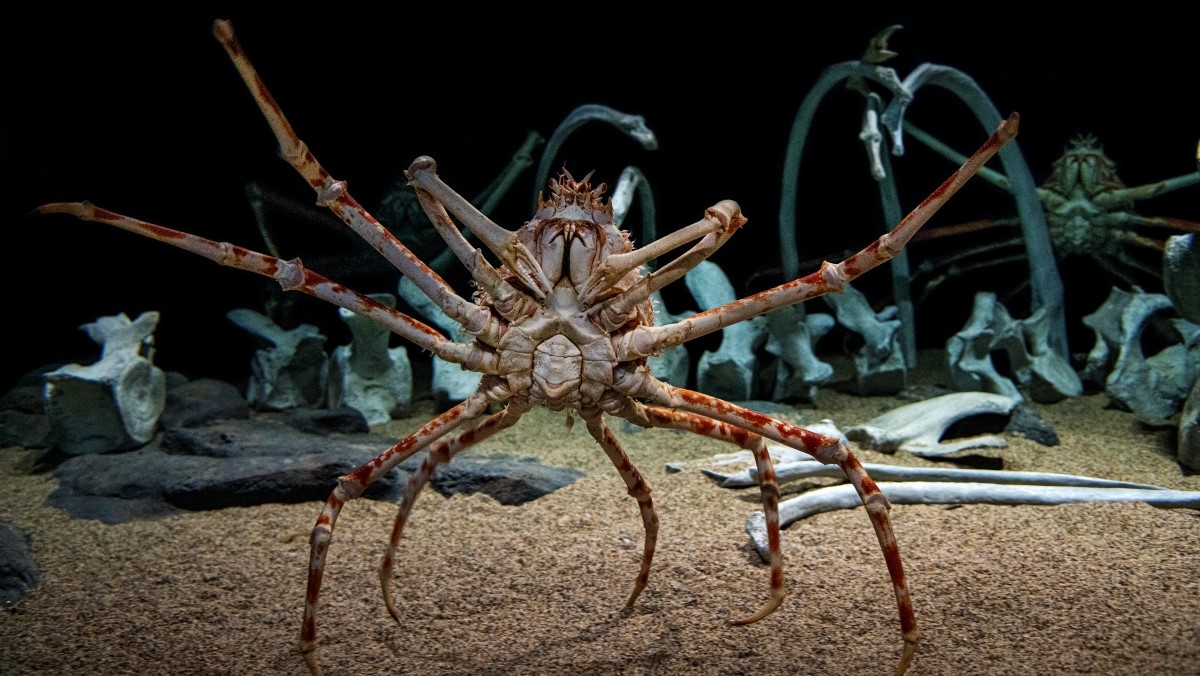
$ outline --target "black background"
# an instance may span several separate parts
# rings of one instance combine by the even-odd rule
[[[558,163],[612,184],[623,166],[635,163],[650,177],[661,234],[692,222],[719,199],[737,199],[751,222],[713,259],[728,272],[740,296],[779,265],[777,224],[785,146],[796,109],[821,72],[831,64],[858,58],[870,37],[890,23],[905,26],[890,42],[900,56],[889,62],[902,77],[922,62],[948,64],[975,78],[1002,113],[1021,112],[1020,148],[1039,183],[1073,135],[1095,133],[1129,186],[1194,171],[1200,120],[1195,23],[1183,16],[1139,6],[1139,16],[1078,15],[1055,18],[994,3],[946,13],[828,9],[823,20],[806,18],[802,8],[779,14],[704,13],[616,14],[599,5],[568,14],[557,4],[540,13],[495,7],[486,17],[461,7],[419,8],[424,17],[324,6],[319,14],[227,11],[217,6],[162,15],[34,11],[35,18],[8,21],[4,30],[5,88],[0,104],[0,285],[4,292],[2,386],[44,362],[93,362],[99,351],[77,327],[104,315],[159,310],[156,364],[195,377],[245,378],[254,344],[224,317],[234,306],[259,309],[268,281],[114,229],[65,217],[26,217],[27,211],[43,202],[89,200],[106,208],[219,240],[263,248],[243,191],[254,180],[276,194],[311,204],[313,194],[281,159],[262,117],[210,31],[213,18],[229,18],[250,57],[299,133],[326,167],[366,206],[376,205],[416,155],[434,156],[443,179],[469,197],[487,185],[531,129],[547,136],[577,104],[600,103],[645,116],[661,147],[649,153],[604,125],[587,125],[572,137]],[[801,257],[835,256],[868,243],[880,231],[878,197],[857,138],[862,97],[836,90],[823,103],[802,165]],[[1027,275],[1017,267],[964,283],[918,310],[922,344],[935,346],[964,325],[975,290],[1010,288]],[[974,149],[986,136],[965,107],[947,96],[921,90],[909,118],[962,150]],[[1063,265],[1073,351],[1087,351],[1092,336],[1077,320],[1102,302],[1114,281],[1085,261]],[[907,156],[893,159],[905,208],[911,208],[953,168],[911,142]],[[320,225],[280,218],[282,254],[308,261],[341,254],[348,240]],[[969,187],[929,227],[1013,214],[1012,202],[983,184]],[[1141,213],[1200,221],[1200,189],[1192,188],[1141,204]],[[512,229],[529,217],[533,178],[530,170],[493,215]],[[303,297],[295,317],[321,325],[333,343],[347,342],[334,308]],[[368,265],[345,280],[365,292],[390,291],[396,278]]]

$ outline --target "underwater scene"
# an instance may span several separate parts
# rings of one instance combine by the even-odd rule
[[[537,18],[504,6],[472,14],[439,6],[406,21],[350,7],[319,15],[198,8],[163,18],[105,13],[41,15],[3,48],[15,68],[0,104],[6,358],[0,365],[0,666],[2,674],[1141,674],[1200,675],[1200,120],[1194,113],[1194,25],[1182,15],[1058,17],[849,8],[809,24],[743,11],[661,19],[558,7]]]

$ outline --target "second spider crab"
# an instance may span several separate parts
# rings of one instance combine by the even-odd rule
[[[1117,174],[1115,162],[1109,158],[1095,135],[1080,135],[1072,140],[1052,166],[1051,174],[1036,191],[1044,210],[1049,235],[1057,260],[1090,259],[1102,270],[1128,287],[1160,287],[1162,283],[1162,258],[1167,235],[1200,231],[1200,223],[1182,218],[1140,215],[1134,210],[1137,202],[1200,184],[1200,171],[1138,186],[1127,186]],[[926,299],[941,284],[968,273],[1022,263],[1024,257],[1016,252],[1021,245],[1021,237],[1015,237],[972,247],[923,264],[919,273],[932,276],[921,295]],[[923,241],[998,227],[1016,227],[1018,218],[980,221],[923,231],[913,241]],[[979,177],[1007,191],[1013,190],[1007,177],[985,168],[979,172]],[[928,133],[905,126],[912,136],[942,148]],[[945,153],[950,159],[959,160],[961,156]]]
[[[899,551],[888,516],[889,502],[844,443],[717,398],[666,384],[653,377],[646,358],[666,349],[779,308],[843,289],[849,281],[894,257],[917,231],[1017,130],[1017,115],[1004,120],[977,153],[889,233],[838,264],[823,263],[819,271],[746,298],[664,326],[654,326],[649,296],[710,256],[746,222],[736,201],[724,200],[707,209],[699,221],[637,249],[613,223],[611,206],[602,199],[604,188],[562,173],[532,219],[514,232],[497,225],[441,180],[431,157],[418,157],[405,173],[431,223],[471,275],[479,291],[470,300],[457,294],[351,197],[344,183],[333,178],[299,139],[245,55],[228,22],[218,20],[213,29],[270,124],[283,155],[316,192],[318,205],[326,206],[475,337],[469,345],[456,343],[419,321],[305,268],[298,259],[289,261],[117,214],[86,202],[47,204],[34,213],[68,213],[84,220],[106,223],[191,251],[219,263],[275,278],[284,289],[301,291],[383,323],[400,336],[446,360],[484,374],[478,391],[337,482],[311,532],[307,590],[299,647],[313,674],[323,673],[317,657],[317,613],[326,560],[337,519],[344,505],[417,451],[428,450],[426,460],[409,478],[379,572],[386,607],[400,621],[390,590],[394,555],[414,502],[436,467],[466,448],[508,428],[535,405],[579,416],[616,468],[637,503],[645,533],[641,562],[628,603],[632,605],[648,583],[658,532],[658,519],[649,487],[604,420],[607,414],[641,426],[683,430],[736,444],[755,456],[769,541],[769,596],[759,609],[734,624],[754,623],[772,613],[785,598],[778,509],[779,492],[767,447],[767,439],[795,448],[842,469],[865,505],[881,547],[897,601],[904,647],[896,672],[903,675],[914,656],[919,636]],[[696,243],[672,261],[649,273],[643,265],[691,242]],[[499,265],[469,244],[450,215],[477,236]],[[472,419],[466,431],[446,436]]]

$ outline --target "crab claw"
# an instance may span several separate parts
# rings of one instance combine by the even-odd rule
[[[436,162],[429,156],[419,156],[404,173],[410,185],[431,195],[464,224],[532,292],[539,298],[545,298],[553,289],[553,285],[545,275],[535,257],[517,238],[515,234],[492,221],[438,177]]]

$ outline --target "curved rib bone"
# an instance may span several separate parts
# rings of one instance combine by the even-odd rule
[[[625,113],[604,105],[596,104],[584,104],[577,107],[568,114],[551,135],[545,146],[535,177],[532,205],[536,212],[542,189],[547,185],[550,174],[550,167],[566,139],[577,129],[590,121],[597,121],[609,123],[639,143],[646,150],[654,150],[658,147],[656,137],[646,124],[644,116]]]

